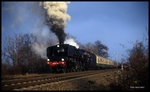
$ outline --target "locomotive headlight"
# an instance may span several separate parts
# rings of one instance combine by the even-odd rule
[[[47,59],[47,61],[50,61],[50,59]]]
[[[59,45],[56,46],[59,47]]]
[[[63,57],[62,60],[63,61],[64,61]]]

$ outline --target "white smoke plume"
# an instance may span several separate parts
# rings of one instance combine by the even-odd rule
[[[40,5],[41,6],[45,9],[46,13],[45,11],[46,15],[45,13],[46,17],[46,22],[48,26],[49,26],[51,31],[55,33],[58,38],[58,39],[60,43],[64,43],[65,38],[66,36],[64,28],[66,27],[66,21],[70,21],[70,17],[67,13],[67,8],[69,7],[66,5],[70,3],[68,2],[63,2],[65,1],[61,2],[55,2],[51,1],[49,2],[45,1],[47,2],[41,2]]]
[[[46,59],[47,58],[46,53],[47,46],[48,47],[54,45],[58,44],[57,43],[57,41],[56,39],[55,41],[56,37],[53,33],[49,31],[47,27],[37,27],[37,30],[36,30],[32,33],[35,38],[36,38],[33,44],[32,45],[32,49],[37,55],[42,56],[40,57]]]
[[[64,44],[68,44],[74,46],[75,46],[78,50],[79,46],[75,41],[73,38],[69,38],[71,39],[66,39],[64,43]]]
[[[36,53],[37,54],[41,56],[42,58],[46,59],[47,58],[46,55],[46,46],[35,42],[35,43],[32,44],[33,49]]]
[[[40,8],[36,5],[39,3],[34,3],[34,6],[32,7],[30,7],[32,11],[33,14],[34,12],[36,16],[37,13],[37,17],[39,14],[42,15],[38,17],[45,17],[43,18],[46,20],[42,20],[41,18],[41,22],[38,23],[36,31],[34,31],[33,35],[37,37],[37,41],[36,41],[32,44],[32,48],[34,52],[43,58],[46,59],[46,50],[48,46],[49,48],[49,46],[57,44],[57,40],[51,40],[51,42],[49,42],[53,44],[48,44],[47,41],[50,41],[50,39],[55,38],[57,37],[59,41],[59,42],[63,43],[66,35],[64,31],[64,29],[66,26],[66,21],[69,21],[70,20],[70,16],[66,13],[67,11],[68,6],[66,5],[70,3],[68,2],[55,2],[49,1],[51,2],[45,1],[47,2],[40,2],[39,5],[41,8]],[[43,29],[44,27],[45,21],[47,25],[49,30],[51,31],[47,32],[49,31]],[[52,37],[53,33],[57,36],[56,37]]]

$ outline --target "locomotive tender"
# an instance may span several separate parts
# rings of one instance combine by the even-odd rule
[[[47,48],[47,55],[48,59],[47,60],[47,64],[49,64],[53,71],[54,72],[59,72],[57,71],[66,72],[82,71],[85,70],[92,69],[109,68],[114,68],[116,64],[112,61],[105,58],[103,58],[94,54],[89,52],[82,49],[78,49],[75,47],[71,45],[67,44],[57,44],[59,45],[52,46]]]

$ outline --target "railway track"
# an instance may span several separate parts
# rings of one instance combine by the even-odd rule
[[[57,74],[54,76],[50,75],[52,76],[45,76],[32,78],[24,79],[20,79],[16,80],[18,79],[12,80],[8,80],[2,81],[2,86],[1,84],[2,90],[15,90],[19,89],[24,88],[35,86],[49,83],[57,82],[71,79],[79,78],[81,77],[93,75],[106,72],[109,71],[114,71],[112,70],[90,70],[92,71],[77,72],[68,73],[64,74],[58,74],[57,76]]]

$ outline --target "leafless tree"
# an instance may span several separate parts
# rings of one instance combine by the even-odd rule
[[[88,43],[84,45],[80,44],[80,48],[88,51],[97,55],[101,56],[105,58],[108,58],[108,47],[100,42],[98,39],[94,44],[89,42],[90,43]]]
[[[34,35],[30,34],[15,34],[15,36],[13,37],[8,36],[5,41],[5,45],[3,51],[2,49],[2,54],[3,58],[2,58],[5,63],[2,64],[3,71],[7,71],[8,74],[18,74],[33,73],[39,73],[48,72],[49,70],[48,71],[48,66],[46,65],[46,61],[47,60],[43,59],[32,50],[32,44],[37,41],[38,41]],[[47,44],[51,46],[54,42],[54,40],[52,39],[47,41]],[[8,69],[9,67],[10,69]],[[11,69],[11,73],[10,72]],[[4,72],[3,73],[4,75]]]

